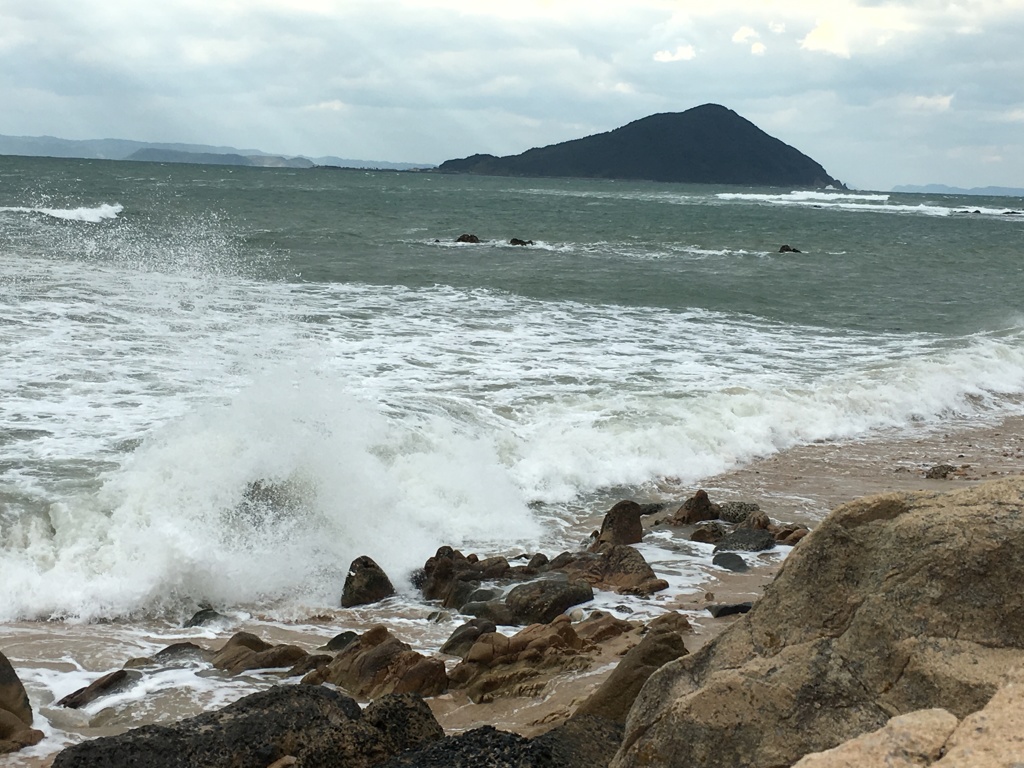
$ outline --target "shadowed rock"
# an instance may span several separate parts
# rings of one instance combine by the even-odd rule
[[[637,503],[630,500],[624,500],[615,504],[605,515],[598,538],[592,547],[595,552],[607,545],[625,545],[638,543],[642,540],[643,528],[641,517],[644,513],[643,508]]]
[[[395,594],[395,590],[389,578],[380,566],[371,558],[367,556],[362,556],[355,559],[351,564],[344,584],[341,605],[346,608],[378,602]]]
[[[668,522],[675,526],[695,524],[707,520],[713,520],[719,517],[719,507],[711,502],[706,491],[700,489],[693,496],[685,501]]]
[[[38,743],[44,737],[42,732],[32,728],[33,714],[28,697],[23,685],[6,656],[0,652],[0,754],[7,754]]]

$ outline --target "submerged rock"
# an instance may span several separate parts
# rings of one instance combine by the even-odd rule
[[[624,743],[613,763],[614,768],[699,766],[710,768],[741,765],[757,768],[792,764],[805,754],[827,750],[853,737],[882,727],[892,716],[929,708],[944,708],[960,719],[979,709],[991,698],[1008,669],[1024,664],[1024,592],[1020,588],[1020,574],[1024,572],[1024,478],[998,481],[949,493],[888,494],[855,501],[837,508],[788,557],[775,580],[751,609],[695,654],[667,664],[650,677],[628,716]]]

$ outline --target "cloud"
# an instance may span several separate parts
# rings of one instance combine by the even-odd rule
[[[735,43],[744,43],[752,39],[756,39],[760,37],[759,33],[750,26],[743,26],[736,31],[732,36],[731,40]]]
[[[768,22],[768,27],[771,32],[775,34],[783,34],[786,29],[785,23],[773,21]]]
[[[696,51],[692,45],[681,45],[676,48],[675,51],[663,50],[656,52],[653,57],[654,60],[660,62],[671,62],[684,60],[687,61],[693,60],[697,55]]]
[[[847,39],[839,27],[833,22],[827,20],[819,22],[799,43],[802,49],[829,53],[844,58],[850,58],[850,49]]]
[[[754,55],[764,55],[767,49],[766,45],[760,42],[757,42],[751,45],[751,53]]]

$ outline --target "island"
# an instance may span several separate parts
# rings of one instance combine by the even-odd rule
[[[588,178],[733,185],[820,188],[846,188],[818,163],[795,148],[768,134],[732,110],[718,104],[706,104],[682,112],[651,115],[605,133],[529,150],[517,155],[501,157],[485,154],[449,160],[437,167],[436,172],[502,176]]]

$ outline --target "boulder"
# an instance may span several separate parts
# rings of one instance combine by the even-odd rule
[[[712,559],[712,564],[726,569],[738,573],[749,571],[749,566],[741,556],[731,552],[720,552],[715,554]]]
[[[1024,566],[1024,478],[1013,478],[942,494],[932,493],[887,494],[851,502],[835,509],[787,558],[774,581],[751,609],[695,654],[667,664],[651,676],[628,715],[624,742],[612,765],[616,768],[699,765],[708,768],[740,765],[756,768],[794,764],[803,755],[826,750],[885,725],[891,717],[921,709],[943,708],[960,719],[978,710],[992,697],[1008,669],[1024,664],[1024,593],[1019,586]]]
[[[231,620],[226,616],[211,608],[203,608],[195,613],[189,620],[185,622],[184,627],[189,628],[200,626],[206,626],[218,624],[228,624]]]
[[[79,689],[57,701],[57,706],[75,709],[80,708],[103,696],[110,695],[129,689],[142,678],[142,673],[134,670],[119,669],[102,676],[89,685]]]
[[[622,594],[646,595],[668,588],[668,582],[658,578],[641,553],[633,547],[622,545],[607,546],[599,555],[583,553],[566,567],[565,571],[570,579],[581,580],[597,588],[615,591]]]
[[[395,594],[395,589],[387,575],[379,565],[371,558],[367,556],[360,556],[351,563],[345,581],[340,605],[345,608],[375,603]]]
[[[212,662],[214,667],[225,671],[232,675],[253,669],[290,668],[302,662],[308,655],[305,650],[293,645],[273,645],[248,632],[240,632],[231,637],[213,657]]]
[[[787,244],[784,244],[780,246],[778,253],[801,253],[801,251],[796,248],[791,246]]]
[[[0,652],[0,755],[11,753],[40,742],[44,735],[41,731],[32,728],[33,714],[28,697],[23,685],[6,656]]]
[[[644,512],[642,506],[634,501],[624,500],[615,504],[606,514],[603,520],[598,539],[590,549],[597,551],[607,545],[625,545],[638,543],[642,540],[643,528],[641,517]]]
[[[371,702],[363,712],[363,722],[377,729],[384,737],[388,743],[389,750],[394,754],[421,749],[444,738],[444,731],[421,696],[409,693],[384,695]]]
[[[530,240],[525,240],[518,238],[514,237],[509,240],[509,245],[520,246],[534,245],[534,241]]]
[[[469,233],[464,233],[459,235],[456,239],[456,243],[463,243],[478,244],[481,242],[479,237],[477,235]]]
[[[705,521],[700,523],[690,536],[690,540],[701,543],[715,544],[725,538],[728,533],[727,529],[721,522],[715,521]]]
[[[750,514],[760,511],[760,507],[757,503],[740,501],[730,501],[719,504],[719,516],[721,520],[734,524],[742,523]]]
[[[690,525],[707,520],[713,520],[719,518],[719,507],[711,502],[705,490],[701,489],[682,504],[668,523],[673,526]]]
[[[115,736],[100,737],[65,748],[52,763],[55,768],[126,768],[143,765],[147,768],[192,768],[196,766],[261,766],[294,764],[307,767],[339,765],[339,755],[347,768],[373,768],[397,753],[402,743],[421,744],[430,730],[422,721],[430,715],[423,711],[422,703],[406,698],[393,703],[375,702],[387,716],[365,719],[356,701],[338,692],[318,686],[279,686],[243,698],[219,710],[167,725],[149,725]],[[410,727],[406,734],[394,730],[384,733],[381,728]],[[407,707],[409,714],[399,715],[394,707]]]
[[[644,684],[651,674],[663,665],[688,653],[680,633],[667,629],[657,629],[649,632],[638,644],[628,651],[610,675],[593,694],[578,707],[575,715],[596,715],[615,722],[624,723],[629,710]]]
[[[379,768],[485,768],[553,768],[546,750],[538,752],[529,739],[517,734],[498,730],[492,726],[486,725],[435,742],[420,750],[405,753],[386,762]]]
[[[722,538],[714,548],[714,552],[757,551],[764,551],[775,547],[775,538],[768,530],[756,528],[737,528],[736,530]]]
[[[573,606],[592,600],[594,595],[592,587],[587,582],[579,580],[567,581],[560,579],[544,579],[517,586],[512,589],[507,596],[505,602],[515,618],[522,624],[531,624],[536,623],[547,624]]]
[[[327,682],[349,691],[358,696],[372,698],[388,693],[414,693],[424,696],[438,695],[447,689],[448,681],[444,663],[438,659],[426,657],[412,650],[410,646],[394,637],[384,625],[378,625],[370,629],[339,653],[332,662],[309,673],[302,679],[303,683],[317,685]]]

